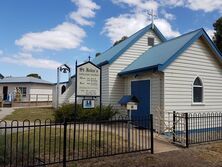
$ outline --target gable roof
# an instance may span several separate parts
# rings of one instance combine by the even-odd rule
[[[211,48],[218,57],[218,58],[222,59],[221,53],[220,53],[207,34],[204,30],[205,29],[199,29],[194,31],[193,31],[175,38],[167,41],[158,45],[156,45],[148,50],[137,59],[120,72],[119,75],[125,75],[131,73],[140,72],[150,70],[155,70],[162,71],[170,64],[184,51],[194,42],[199,38],[202,36],[204,37]]]
[[[15,84],[22,83],[30,83],[45,84],[51,85],[53,84],[49,82],[44,80],[32,77],[6,77],[2,79],[0,79],[0,84],[10,84],[17,83]]]
[[[114,61],[124,52],[130,47],[140,38],[147,32],[153,29],[151,24],[142,29],[137,32],[129,37],[125,40],[107,50],[100,55],[96,57],[92,60],[93,63],[99,66],[105,65],[106,64],[110,64]],[[166,41],[166,39],[154,24],[154,28],[153,30],[162,41]]]

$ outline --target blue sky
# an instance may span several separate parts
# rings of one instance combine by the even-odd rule
[[[162,32],[168,38],[172,38],[197,28],[203,27],[211,36],[213,32],[212,23],[221,16],[222,10],[222,0],[155,0],[157,1],[149,0],[21,0],[17,1],[13,0],[0,0],[0,72],[5,76],[24,76],[30,73],[37,73],[41,75],[43,79],[48,80],[52,82],[56,82],[56,67],[61,64],[66,63],[72,67],[73,74],[75,61],[83,62],[90,54],[93,58],[96,52],[102,52],[111,46],[114,41],[119,39],[124,35],[128,36],[140,29],[149,24],[150,20],[147,14],[147,10],[153,9],[157,16],[155,23]]]

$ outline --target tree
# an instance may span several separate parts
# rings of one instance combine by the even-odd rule
[[[99,52],[98,51],[95,55],[95,57],[97,57],[102,54]]]
[[[120,40],[115,41],[113,45],[114,46],[127,39],[128,37],[127,36],[123,36]]]
[[[222,52],[222,17],[220,17],[213,25],[215,31],[213,39],[214,42],[220,51]]]
[[[41,79],[41,76],[39,74],[35,73],[30,73],[32,74],[28,74],[27,77],[32,77],[36,78]]]

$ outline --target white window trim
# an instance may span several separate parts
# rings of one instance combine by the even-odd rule
[[[191,105],[194,106],[204,106],[205,104],[205,100],[204,96],[205,98],[204,94],[205,95],[204,91],[205,93],[204,88],[204,84],[203,80],[200,76],[196,76],[193,80],[191,89],[192,89],[191,93],[192,92],[191,98],[192,96],[192,101]],[[202,102],[194,102],[194,99],[193,92],[194,94],[193,89],[194,87],[202,87]],[[199,78],[202,84],[202,86],[200,86],[194,85],[194,83],[197,77],[198,78]]]

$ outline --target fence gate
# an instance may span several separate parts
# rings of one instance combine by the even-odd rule
[[[146,117],[134,119],[133,121],[128,118],[121,117],[104,121],[81,121],[57,123],[47,120],[43,122],[39,120],[32,122],[27,120],[22,122],[16,121],[12,121],[11,123],[4,121],[0,121],[0,166],[41,166],[62,163],[65,167],[67,162],[105,156],[141,151],[148,151],[153,153],[153,119],[152,114],[148,116],[149,122],[149,126],[145,128],[140,126],[142,122],[148,121]]]
[[[195,144],[209,142],[215,141],[222,140],[222,112],[210,112],[184,113],[179,113],[173,112],[173,133],[172,131],[173,137],[173,142],[182,146],[187,147],[192,144]]]

